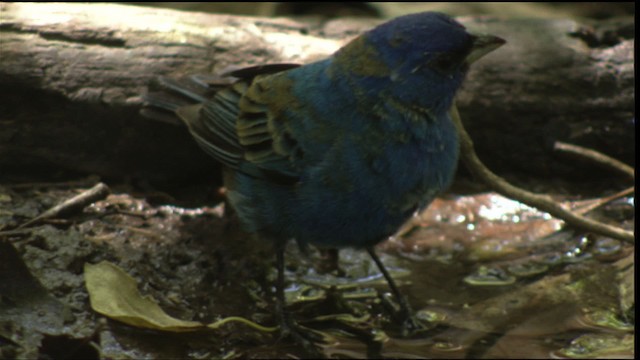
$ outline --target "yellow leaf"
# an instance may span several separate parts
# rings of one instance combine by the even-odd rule
[[[239,322],[263,332],[271,332],[276,331],[278,327],[265,327],[240,317],[228,317],[207,325],[193,321],[185,321],[174,318],[165,313],[151,297],[140,295],[135,280],[123,270],[114,264],[106,261],[94,265],[86,263],[84,267],[85,282],[90,298],[91,307],[97,312],[110,318],[136,327],[175,332],[183,332],[199,330],[208,328],[214,330],[230,322]]]
[[[140,295],[135,280],[119,267],[107,261],[103,261],[94,265],[86,263],[84,268],[86,285],[90,298],[91,307],[97,312],[115,320],[134,326],[143,328],[176,332],[181,332],[199,330],[205,327],[203,323],[192,321],[185,321],[174,318],[165,313],[151,297]]]

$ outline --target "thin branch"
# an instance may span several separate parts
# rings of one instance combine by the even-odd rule
[[[554,145],[554,149],[579,155],[616,170],[628,176],[632,179],[635,179],[635,172],[633,168],[620,161],[594,150],[575,145],[562,142],[556,141]]]
[[[631,195],[635,192],[635,187],[630,187],[615,194],[605,197],[598,199],[587,201],[590,202],[586,205],[577,207],[573,212],[582,215],[594,210],[599,207],[618,199]]]
[[[64,217],[80,211],[85,207],[95,202],[105,198],[109,195],[110,190],[106,184],[100,182],[91,188],[53,207],[36,217],[20,225],[18,229],[27,227],[42,221],[43,220],[58,217]]]
[[[569,211],[553,200],[550,196],[533,193],[514,186],[492,172],[482,163],[475,152],[472,141],[463,126],[456,106],[453,105],[450,113],[452,120],[458,131],[460,139],[461,152],[462,158],[470,170],[479,178],[488,184],[499,193],[503,195],[544,211],[555,217],[563,220],[568,224],[589,231],[602,234],[634,244],[634,233],[620,228],[595,221]]]

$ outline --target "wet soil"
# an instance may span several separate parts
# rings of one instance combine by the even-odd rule
[[[325,254],[315,249],[303,254],[293,242],[287,249],[287,298],[289,309],[301,325],[320,334],[319,352],[329,358],[395,357],[405,358],[634,357],[633,245],[564,227],[559,220],[497,195],[489,193],[438,199],[424,213],[416,215],[397,235],[379,246],[378,251],[425,328],[407,337],[393,316],[395,302],[377,268],[363,250],[340,250],[339,271],[327,265]],[[230,316],[240,316],[266,326],[276,326],[274,314],[275,257],[270,245],[242,231],[224,204],[181,208],[177,201],[115,185],[111,195],[66,218],[53,218],[26,228],[15,227],[91,186],[49,183],[20,186],[0,186],[0,358],[84,359],[133,358],[269,358],[308,357],[308,353],[289,339],[233,322],[218,329],[179,333],[134,327],[98,314],[91,307],[83,273],[84,265],[110,261],[135,278],[140,292],[151,297],[169,316],[208,323]],[[602,206],[592,215],[631,230],[634,217],[633,198],[623,198]],[[215,194],[215,188],[201,191]]]

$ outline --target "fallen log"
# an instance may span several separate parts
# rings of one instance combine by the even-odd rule
[[[0,3],[0,174],[25,172],[41,174],[61,169],[121,178],[142,178],[154,181],[187,181],[198,176],[212,177],[218,166],[195,146],[187,132],[168,124],[149,121],[139,115],[140,97],[152,79],[160,75],[178,76],[190,73],[211,73],[229,66],[281,62],[307,63],[330,54],[351,38],[382,20],[342,19],[313,24],[291,20],[209,14],[110,4]],[[538,178],[561,177],[610,181],[611,173],[594,169],[593,163],[576,160],[553,150],[553,143],[560,141],[594,149],[632,165],[635,161],[634,21],[625,19],[587,25],[571,20],[509,19],[501,20],[483,17],[459,18],[468,28],[501,36],[509,43],[474,66],[458,99],[460,113],[481,157],[497,172]]]

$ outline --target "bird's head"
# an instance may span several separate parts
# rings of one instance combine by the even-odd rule
[[[359,96],[359,101],[370,100],[375,103],[387,99],[394,99],[403,103],[416,105],[433,112],[448,112],[456,92],[461,85],[470,64],[506,42],[497,36],[474,34],[467,31],[464,26],[445,14],[434,12],[423,12],[399,17],[378,26],[360,35],[338,51],[330,58],[331,64],[328,74],[331,79],[349,84],[355,94]]]
[[[449,77],[465,73],[471,63],[505,43],[504,39],[494,36],[469,33],[464,26],[445,14],[434,12],[423,12],[399,17],[378,26],[364,34],[365,41],[373,47],[379,58],[391,71],[393,76],[405,77],[423,72],[430,72]]]

